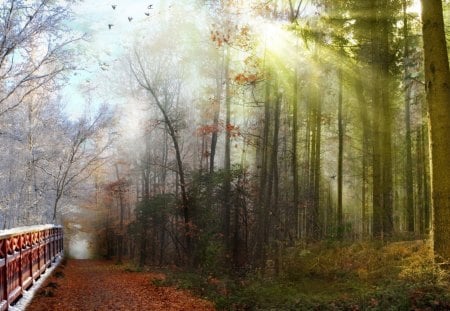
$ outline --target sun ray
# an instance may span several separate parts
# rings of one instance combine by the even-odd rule
[[[420,0],[413,0],[412,4],[408,7],[407,12],[413,14],[417,14],[419,17],[421,14],[421,9],[422,11]]]

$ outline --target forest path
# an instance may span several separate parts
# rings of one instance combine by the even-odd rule
[[[115,265],[112,261],[90,260],[74,260],[70,259],[58,267],[37,292],[34,298],[26,310],[30,311],[49,310],[67,311],[136,310],[170,310],[174,311],[189,310],[209,311],[214,310],[213,303],[195,297],[187,292],[169,287],[159,287],[152,284],[152,280],[164,279],[164,275],[150,272],[128,272],[123,265]]]

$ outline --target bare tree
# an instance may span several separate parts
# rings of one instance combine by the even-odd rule
[[[53,154],[49,153],[45,162],[38,166],[41,170],[51,177],[52,183],[52,189],[54,192],[52,221],[56,221],[59,204],[64,195],[68,194],[71,188],[73,188],[89,178],[94,172],[106,162],[107,158],[106,153],[112,142],[114,136],[108,131],[112,121],[112,114],[104,105],[94,117],[86,116],[75,122],[71,122],[67,121],[59,126],[61,131],[58,135],[61,139],[65,139]]]
[[[175,153],[179,180],[179,185],[181,193],[181,201],[185,228],[186,248],[186,252],[189,256],[192,247],[191,238],[191,217],[188,199],[185,174],[182,158],[182,154],[177,127],[178,120],[173,111],[173,104],[178,100],[175,98],[179,96],[181,88],[181,80],[177,73],[171,73],[175,76],[170,76],[168,71],[165,71],[161,64],[152,71],[137,52],[135,54],[135,61],[131,65],[132,74],[141,88],[145,90],[162,115],[166,128],[171,139]]]
[[[70,69],[67,45],[74,41],[64,23],[70,16],[69,6],[72,1],[58,2],[47,0],[34,1],[12,0],[5,0],[0,6],[0,116],[18,107],[31,94],[42,87],[54,85],[63,72]]]

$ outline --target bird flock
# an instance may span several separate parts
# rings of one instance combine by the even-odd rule
[[[147,11],[143,13],[146,15],[144,16],[150,17],[150,10],[154,9],[153,8],[153,4],[149,4],[147,7]],[[108,29],[111,30],[113,28],[114,24],[110,23],[108,23]],[[116,4],[112,4],[111,7],[113,10],[117,10],[115,9],[119,6]],[[128,16],[128,18],[127,18],[130,23],[132,22],[133,18],[132,16]]]

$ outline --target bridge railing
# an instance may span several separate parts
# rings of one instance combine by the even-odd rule
[[[61,226],[51,225],[24,227],[0,231],[0,311],[8,310],[9,305],[18,299],[26,289],[28,289],[55,260],[57,256],[62,255],[63,249],[63,230]]]

